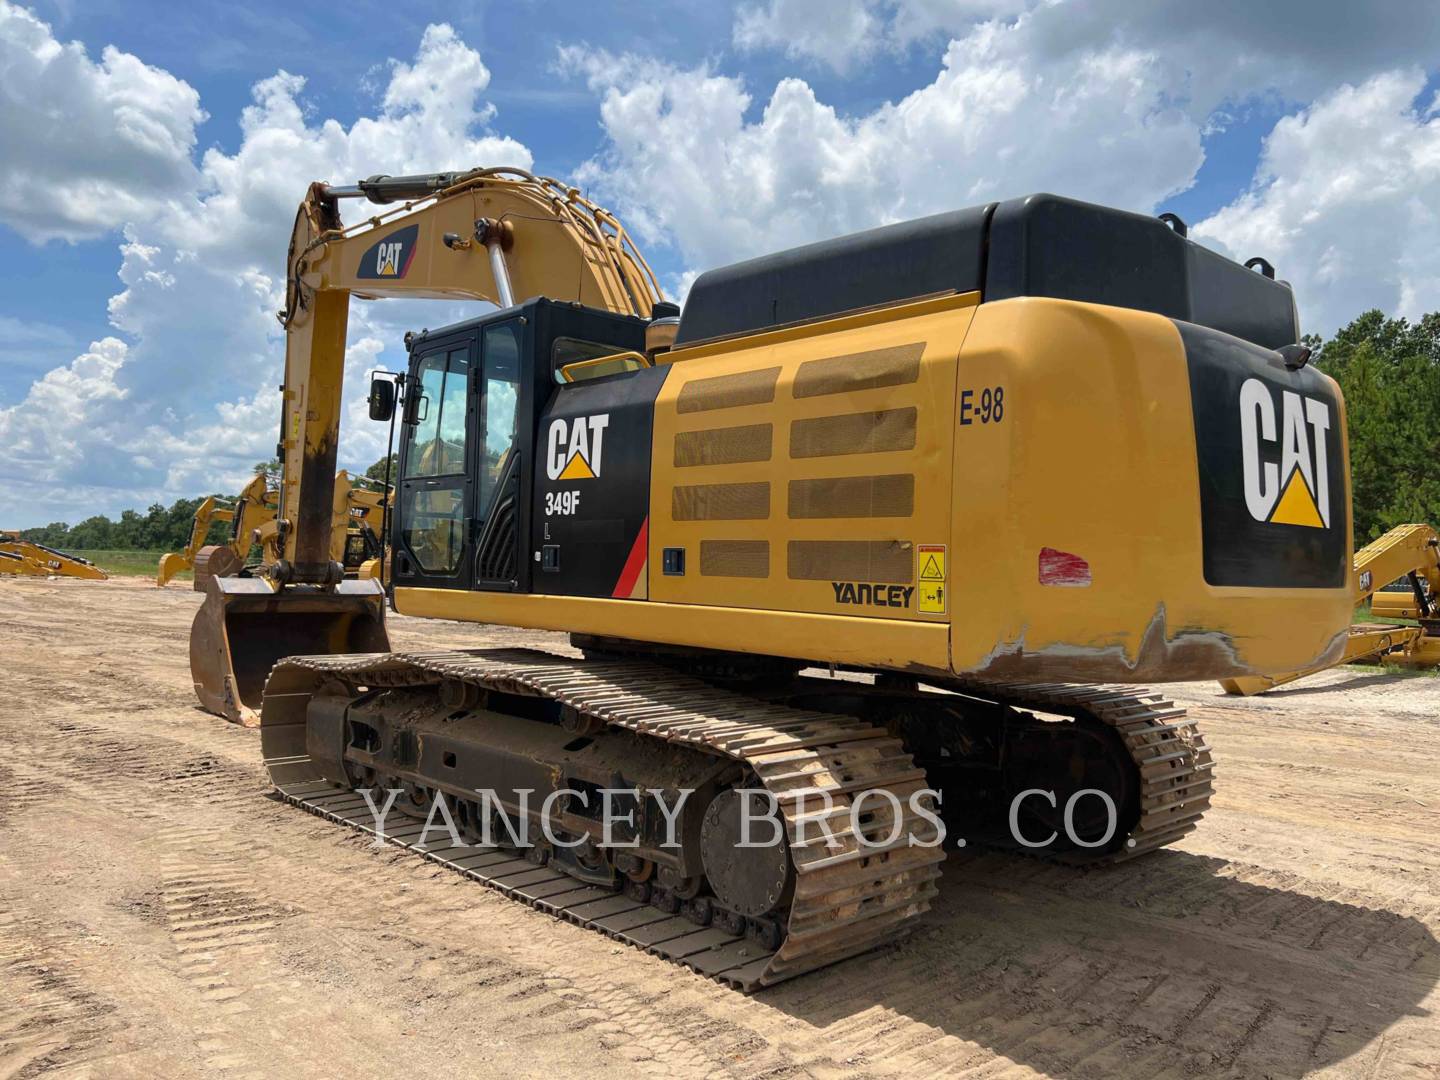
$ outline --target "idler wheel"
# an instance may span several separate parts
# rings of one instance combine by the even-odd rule
[[[1139,773],[1122,739],[1112,730],[1093,722],[1080,721],[1070,725],[1050,724],[1021,731],[1007,748],[1005,804],[1008,808],[1023,791],[1037,790],[1054,796],[1030,795],[1015,808],[1020,833],[1036,842],[1052,835],[1056,838],[1046,852],[1053,855],[1076,850],[1069,833],[1091,846],[1111,832],[1105,851],[1119,850],[1139,817],[1138,794]],[[1067,830],[1064,810],[1074,797],[1071,823]],[[1082,791],[1103,791],[1110,800],[1109,807],[1097,794],[1076,795]]]
[[[763,821],[767,803],[758,793],[745,794],[731,788],[717,795],[707,807],[701,826],[701,855],[706,877],[722,906],[744,915],[758,917],[776,910],[789,896],[793,887],[794,870],[782,828],[778,844],[767,845],[772,827]],[[751,799],[750,816],[753,822],[751,841],[764,846],[742,847],[742,799]]]

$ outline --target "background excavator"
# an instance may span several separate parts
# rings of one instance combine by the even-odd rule
[[[0,574],[43,577],[59,576],[95,580],[108,580],[108,575],[91,561],[24,539],[18,530],[0,531]]]
[[[1338,665],[1361,662],[1379,662],[1417,668],[1440,667],[1440,559],[1440,538],[1433,527],[1419,523],[1397,526],[1356,553],[1353,561],[1354,605],[1372,602],[1372,614],[1378,617],[1416,620],[1416,625],[1369,622],[1352,625],[1341,653],[1327,662],[1299,670],[1263,676],[1238,677],[1221,681],[1226,693],[1250,696]],[[1392,582],[1401,587],[1400,591],[1385,591],[1385,585]]]
[[[163,587],[180,572],[195,570],[194,589],[202,592],[208,579],[218,573],[222,576],[237,572],[244,564],[255,541],[255,533],[265,524],[274,520],[276,497],[267,487],[265,475],[256,474],[233,503],[225,503],[213,496],[206,498],[195,511],[189,541],[181,551],[163,554],[159,561],[156,580],[157,586]],[[206,542],[214,522],[231,522],[230,536],[225,544],[207,546]]]
[[[1378,588],[1370,597],[1370,612],[1376,619],[1418,619],[1435,609],[1435,593],[1423,575],[1416,572],[1412,575],[1407,575]],[[1415,589],[1418,584],[1420,591],[1418,597]]]
[[[265,476],[256,475],[232,505],[208,496],[195,511],[190,539],[182,551],[161,555],[155,584],[163,588],[180,572],[194,570],[193,589],[203,593],[210,578],[244,573],[252,547],[260,545],[263,563],[272,563],[279,557],[277,519],[278,491],[268,489]],[[361,485],[372,483],[367,479],[356,481],[343,469],[335,477],[330,558],[340,563],[347,577],[366,576],[379,570],[386,497],[382,491]],[[215,522],[232,522],[229,539],[223,544],[209,545],[205,542]]]
[[[1194,829],[1211,796],[1211,755],[1194,722],[1162,696],[1109,681],[1251,677],[1327,663],[1344,649],[1354,591],[1344,406],[1335,383],[1308,365],[1290,290],[1262,259],[1243,267],[1188,241],[1184,225],[1039,194],[871,230],[703,273],[682,312],[667,302],[618,221],[568,187],[512,169],[311,185],[297,216],[288,261],[277,556],[258,577],[211,579],[192,632],[192,670],[202,703],[226,717],[258,722],[269,774],[284,798],[337,821],[368,826],[367,792],[379,786],[420,819],[447,804],[464,843],[436,842],[418,820],[390,837],[518,899],[748,990],[839,960],[893,937],[930,905],[939,875],[939,814],[967,841],[1084,865],[1151,852]],[[408,335],[409,371],[373,379],[370,416],[400,426],[390,582],[346,580],[331,554],[331,510],[350,296],[485,299],[496,309],[456,325]],[[568,632],[584,659],[516,648],[391,653],[383,621],[387,594],[398,613]],[[779,808],[775,843],[739,846],[748,818],[767,803]],[[357,198],[400,205],[346,228],[338,206]]]

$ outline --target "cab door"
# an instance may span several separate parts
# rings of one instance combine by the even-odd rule
[[[399,544],[394,571],[397,584],[415,587],[468,588],[470,581],[470,521],[472,517],[473,485],[467,467],[471,460],[469,434],[475,429],[475,396],[470,390],[475,351],[473,337],[438,344],[414,358],[407,394],[400,463],[399,493]]]
[[[520,509],[522,485],[521,449],[518,438],[518,422],[520,418],[526,319],[518,317],[484,325],[480,341],[480,359],[473,378],[477,408],[472,474],[476,479],[473,489],[475,504],[475,546],[473,588],[492,591],[518,590],[521,553]]]

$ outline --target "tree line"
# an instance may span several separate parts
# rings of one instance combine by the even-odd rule
[[[1355,540],[1357,549],[1400,523],[1426,523],[1440,527],[1440,312],[1432,312],[1413,324],[1402,318],[1388,318],[1373,309],[1339,330],[1331,340],[1305,339],[1315,352],[1314,363],[1338,381],[1345,396],[1348,421]]]
[[[1335,378],[1344,392],[1347,406],[1356,547],[1366,544],[1397,524],[1412,522],[1440,525],[1440,311],[1429,314],[1414,323],[1372,310],[1355,319],[1328,340],[1306,336],[1317,366]],[[180,499],[168,507],[153,504],[147,512],[125,511],[118,522],[103,516],[90,517],[74,526],[58,523],[24,531],[25,537],[60,548],[174,550],[188,542],[194,510],[203,499]],[[371,479],[382,479],[385,463],[383,457],[365,472]],[[278,475],[279,461],[258,463],[256,471]],[[221,542],[224,525],[213,526],[210,542]]]
[[[122,550],[175,551],[184,547],[190,540],[194,516],[205,496],[178,499],[168,506],[156,503],[143,513],[126,509],[116,521],[104,515],[92,516],[72,526],[63,522],[22,530],[22,536],[29,540],[64,550]],[[205,543],[228,543],[230,522],[213,522]],[[273,460],[255,465],[255,473],[266,475],[274,483],[279,473],[279,461]],[[383,458],[366,470],[366,477],[383,480],[385,463]],[[214,496],[228,501],[235,499],[235,494],[219,495]],[[392,483],[396,473],[392,462]]]
[[[25,539],[64,550],[127,550],[174,551],[184,547],[189,542],[195,511],[204,500],[204,496],[178,499],[168,507],[155,503],[144,513],[126,509],[117,521],[103,515],[92,516],[72,526],[62,521],[21,531]],[[229,523],[217,522],[212,524],[207,543],[221,543],[228,541]]]

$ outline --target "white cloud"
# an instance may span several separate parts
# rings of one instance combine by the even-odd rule
[[[91,60],[82,44],[57,42],[48,26],[26,10],[0,0],[0,159],[0,220],[33,241],[92,239],[124,223],[153,217],[171,199],[182,196],[194,186],[195,171],[192,159],[196,127],[204,118],[197,92],[185,82],[112,47],[104,49],[99,64]]]
[[[1440,51],[1440,23],[1433,0],[1390,0],[1377,4],[1359,4],[1344,0],[1207,0],[1153,0],[1139,5],[1130,0],[1032,0],[1029,49],[1040,63],[1087,51],[1102,42],[1149,51],[1161,58],[1195,119],[1205,119],[1220,105],[1260,95],[1275,96],[1286,102],[1308,102],[1346,82],[1360,82],[1379,72],[1412,64],[1433,66]]]
[[[840,71],[846,70],[852,63],[869,55],[879,46],[882,27],[882,14],[873,0],[770,0],[763,6],[741,6],[737,12],[733,32],[734,43],[742,49],[781,48],[788,57],[816,60]]]
[[[903,46],[932,38],[937,35],[961,36],[977,22],[995,18],[1010,18],[1038,6],[1037,0],[897,0],[883,5],[891,10],[887,34],[895,43]]]
[[[0,340],[7,344],[64,344],[70,340],[70,336],[63,328],[42,322],[27,320],[0,314]]]
[[[1194,236],[1222,245],[1240,257],[1263,253],[1294,284],[1306,330],[1327,333],[1372,306],[1393,315],[1417,316],[1440,305],[1440,107],[1440,98],[1416,108],[1426,80],[1421,71],[1383,73],[1358,86],[1345,86],[1302,111],[1279,121],[1266,140],[1254,187],[1193,229]]]
[[[129,355],[126,343],[112,336],[90,344],[89,349],[62,367],[51,370],[31,386],[25,400],[17,406],[0,411],[0,441],[10,459],[26,466],[12,477],[10,495],[15,497],[15,509],[22,509],[32,496],[42,495],[49,485],[35,480],[61,475],[82,479],[97,471],[124,482],[125,463],[105,461],[107,440],[131,437],[124,429],[127,392],[115,379]]]
[[[285,342],[273,313],[282,305],[285,250],[297,204],[313,179],[347,182],[378,172],[401,174],[506,164],[529,168],[533,160],[525,145],[489,130],[494,110],[481,98],[491,76],[479,57],[448,25],[428,27],[412,60],[392,62],[377,112],[348,125],[306,116],[303,78],[283,71],[259,83],[240,121],[242,142],[233,156],[212,148],[202,156],[192,190],[172,196],[164,214],[128,221],[120,249],[122,290],[110,299],[110,321],[130,342],[111,338],[33,384],[24,400],[0,411],[0,446],[22,442],[30,468],[15,494],[20,504],[48,499],[53,517],[56,490],[108,493],[100,505],[71,501],[70,519],[205,491],[236,490],[254,463],[274,455]],[[460,305],[388,302],[352,305],[345,423],[342,427],[341,464],[362,469],[383,453],[383,435],[360,423],[364,373],[388,347],[392,361],[400,355],[404,328],[452,322],[464,310]],[[56,411],[57,389],[72,395],[72,404]]]
[[[885,49],[899,49],[942,34],[962,36],[981,20],[1017,15],[1029,9],[1036,0],[766,0],[761,4],[742,4],[736,12],[733,30],[733,42],[743,50],[779,49],[789,58],[813,61],[842,73]]]
[[[570,49],[562,51],[561,66],[583,73],[602,98],[600,113],[608,144],[581,172],[602,198],[614,201],[632,227],[650,242],[674,241],[688,267],[702,268],[816,239],[1021,193],[1054,188],[1075,196],[1143,210],[1190,184],[1202,160],[1200,129],[1170,101],[1170,85],[1153,55],[1109,47],[1041,68],[1025,62],[1014,41],[1026,29],[991,22],[949,45],[935,80],[900,100],[853,118],[819,100],[806,81],[782,79],[753,121],[750,96],[741,80],[708,69],[682,70],[657,61]]]
[[[1207,0],[1152,0],[1138,4],[1131,0],[768,0],[738,8],[732,36],[742,49],[772,49],[843,72],[885,50],[942,46],[948,40],[965,38],[985,20],[1003,20],[1021,31],[1013,39],[1014,53],[1036,71],[1093,52],[1113,49],[1149,53],[1164,70],[1173,95],[1200,121],[1222,105],[1260,95],[1277,95],[1285,101],[1308,101],[1346,82],[1359,82],[1378,72],[1411,65],[1432,65],[1440,45],[1440,23],[1433,0],[1388,0],[1383,4],[1356,4],[1347,0]]]
[[[686,70],[660,61],[562,49],[561,67],[582,74],[600,97],[605,146],[582,170],[587,184],[617,207],[649,244],[673,244],[687,272],[886,222],[1042,189],[1145,212],[1193,184],[1203,160],[1202,139],[1228,122],[1227,104],[1263,96],[1269,109],[1300,96],[1270,134],[1253,188],[1193,231],[1194,236],[1242,258],[1263,254],[1294,282],[1306,326],[1327,333],[1369,307],[1413,315],[1435,307],[1440,291],[1437,109],[1415,101],[1426,82],[1423,68],[1399,69],[1395,58],[1418,57],[1433,68],[1440,43],[1440,24],[1428,5],[1403,0],[1380,9],[1334,4],[1197,4],[1172,0],[1137,6],[1117,0],[1026,0],[1027,10],[1012,18],[1008,0],[846,0],[828,23],[800,0],[772,0],[744,10],[735,27],[747,48],[769,44],[841,66],[885,44],[952,34],[934,81],[896,101],[851,116],[820,99],[807,81],[786,77],[757,102],[744,81],[708,65]]]

